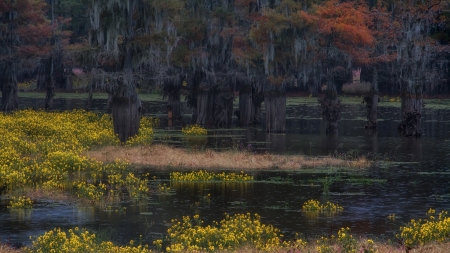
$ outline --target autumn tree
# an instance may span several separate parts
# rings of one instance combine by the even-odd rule
[[[349,1],[329,0],[323,4],[315,7],[311,13],[303,13],[304,17],[310,25],[311,32],[317,34],[318,57],[320,57],[320,63],[326,84],[326,93],[325,97],[319,99],[322,109],[322,118],[328,122],[326,133],[337,133],[338,129],[338,125],[341,115],[341,102],[338,96],[336,82],[342,82],[348,78],[349,74],[349,70],[353,64],[362,64],[368,59],[369,49],[373,44],[373,36],[368,26],[370,21],[367,5],[360,1]]]
[[[299,36],[299,26],[294,19],[298,12],[302,10],[302,5],[300,2],[288,1],[281,1],[279,2],[267,2],[262,6],[258,13],[254,18],[254,24],[250,32],[251,41],[255,44],[260,53],[254,56],[253,63],[255,72],[266,77],[258,83],[259,89],[264,92],[264,96],[266,115],[266,127],[268,132],[286,132],[285,122],[286,114],[286,87],[291,86],[297,83],[296,74],[298,68],[296,58],[293,52]]]
[[[186,72],[186,82],[189,93],[186,99],[188,105],[193,110],[192,122],[200,125],[215,126],[221,126],[230,125],[233,111],[233,86],[234,61],[231,54],[233,37],[235,33],[235,27],[238,21],[234,14],[234,10],[235,6],[233,1],[185,1],[185,8],[186,12],[183,16],[187,21],[178,28],[180,40],[173,52],[173,60],[177,66],[182,67]]]
[[[40,0],[18,0],[12,1],[0,0],[0,86],[2,93],[2,110],[5,111],[18,109],[18,95],[17,76],[23,73],[31,73],[36,67],[40,59],[49,52],[49,39],[51,35],[51,31],[48,20],[45,18],[46,4]]]

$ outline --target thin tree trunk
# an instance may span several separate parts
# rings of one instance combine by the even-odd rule
[[[177,87],[173,86],[168,95],[168,106],[167,104],[168,110],[172,111],[171,112],[171,117],[168,118],[171,118],[173,120],[181,120],[182,117],[181,112],[180,92],[180,87]]]
[[[239,124],[244,127],[251,125],[254,117],[254,108],[252,98],[252,87],[250,86],[243,86],[240,88],[239,95],[239,108],[238,115],[236,115],[239,119]]]
[[[319,98],[319,102],[321,106],[322,110],[322,118],[327,121],[327,125],[326,134],[333,134],[338,133],[338,129],[339,121],[341,117],[341,101],[340,101],[337,93],[336,86],[332,81],[329,81],[327,85],[326,94],[324,98]]]
[[[408,85],[404,85],[401,96],[401,116],[402,118],[398,128],[403,135],[408,136],[413,136],[418,137],[422,135],[421,120],[423,107],[424,107],[423,101],[422,86],[420,85],[413,85],[411,80]]]
[[[286,118],[286,95],[284,92],[276,91],[272,91],[265,94],[265,100],[266,122],[267,132],[281,133],[286,131],[286,126],[285,122]]]
[[[86,102],[85,109],[86,111],[90,111],[92,103],[93,93],[93,87],[92,87],[93,85],[91,80],[89,83],[89,90],[88,97]],[[108,101],[109,103],[109,98]]]
[[[46,91],[45,106],[45,110],[51,110],[53,106],[53,101],[55,88],[54,84],[53,71],[53,57],[51,57],[51,64],[49,80],[46,85]]]
[[[364,102],[366,103],[367,113],[367,120],[368,120],[365,127],[367,130],[375,130],[377,127],[377,112],[379,99],[378,90],[378,75],[377,68],[373,66],[373,78],[371,90],[369,95],[364,98]]]
[[[253,110],[253,120],[252,124],[254,125],[258,125],[261,121],[261,105],[265,98],[264,93],[260,92],[256,92],[253,88],[252,94]]]

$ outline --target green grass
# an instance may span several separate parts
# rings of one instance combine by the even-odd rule
[[[318,106],[317,97],[287,97],[286,106],[306,105],[309,106]],[[424,99],[426,109],[450,109],[450,99]],[[55,92],[55,99],[63,98],[66,99],[87,99],[89,93],[83,92]],[[400,107],[401,103],[397,97],[393,97],[381,96],[379,104],[380,107]],[[361,105],[364,97],[351,95],[340,95],[341,103],[349,105]],[[140,93],[139,96],[142,101],[148,102],[155,101],[157,102],[164,101],[162,95],[157,93],[149,94]],[[24,98],[30,98],[45,99],[45,92],[36,92],[19,92],[19,97]],[[96,92],[92,94],[94,99],[107,99],[107,93],[101,92]],[[236,110],[239,103],[239,97],[236,96],[234,102]],[[180,101],[184,101],[184,97],[182,97]],[[261,107],[264,108],[264,102]]]
[[[87,99],[89,93],[85,92],[56,92],[54,98],[57,99],[61,98],[66,99]],[[45,99],[47,93],[43,92],[19,92],[19,98],[28,98]],[[162,96],[163,95],[157,94],[138,94],[139,98],[143,101],[147,102],[154,101],[163,101]],[[107,93],[101,92],[94,92],[93,95],[93,99],[107,99],[108,96]]]

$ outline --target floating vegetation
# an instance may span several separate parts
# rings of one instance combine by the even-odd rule
[[[87,229],[75,227],[76,228],[65,231],[59,228],[56,228],[47,232],[43,235],[35,238],[32,243],[32,247],[26,248],[26,252],[31,253],[39,253],[43,252],[46,253],[54,252],[65,253],[75,252],[96,253],[108,253],[112,252],[119,253],[150,253],[151,251],[147,245],[138,245],[134,246],[135,243],[132,239],[129,246],[117,246],[110,241],[101,241],[96,234],[88,231]]]
[[[182,128],[182,132],[184,135],[191,136],[200,136],[207,135],[207,130],[204,128],[198,125],[192,125],[190,126],[184,127]]]
[[[203,226],[203,222],[198,215],[194,215],[192,219],[188,216],[184,216],[181,221],[175,219],[171,221],[172,224],[167,231],[168,235],[166,240],[169,245],[165,249],[167,252],[198,251],[233,250],[244,245],[251,244],[255,246],[258,250],[272,250],[282,246],[289,246],[281,241],[282,237],[280,230],[270,225],[262,224],[259,215],[247,213],[248,214],[236,214],[232,216],[227,214],[225,218],[219,222],[214,221],[212,225]],[[163,240],[155,240],[154,243],[160,251],[163,244]]]
[[[233,209],[243,209],[247,207],[247,203],[243,201],[231,201],[233,202],[229,202],[230,207],[228,208]]]
[[[21,196],[17,197],[13,196],[8,205],[7,208],[13,210],[17,210],[32,209],[33,207],[33,202],[31,199],[24,196]]]
[[[393,214],[389,214],[387,218],[391,221],[395,221],[396,219],[396,214],[395,213]]]
[[[417,220],[413,219],[405,226],[400,228],[400,234],[397,234],[397,238],[401,239],[405,247],[411,248],[426,244],[434,241],[439,242],[443,242],[448,240],[450,233],[450,218],[447,211],[442,211],[436,218],[436,210],[430,208],[427,213],[428,219],[421,219]]]
[[[357,196],[359,195],[362,196],[367,194],[363,192],[341,192],[343,193],[337,192],[330,192],[329,195],[338,196]]]
[[[345,181],[351,184],[356,185],[371,185],[377,183],[385,183],[388,181],[385,179],[381,179],[363,178],[351,178],[349,179],[345,179]]]
[[[283,184],[294,184],[294,179],[290,177],[282,177],[278,176],[276,177],[271,177],[266,180],[262,181],[262,182],[266,183]]]
[[[173,181],[233,181],[237,182],[248,181],[252,181],[254,180],[253,176],[248,175],[242,171],[239,173],[230,172],[232,173],[220,172],[222,173],[209,172],[202,170],[197,171],[187,172],[170,172],[170,179]]]
[[[287,202],[285,201],[278,201],[278,203],[280,204],[276,205],[265,207],[266,209],[279,210],[289,210],[290,208]]]
[[[338,212],[343,211],[343,207],[337,204],[331,203],[333,202],[328,201],[324,204],[321,204],[318,200],[314,200],[312,199],[305,202],[302,207],[302,210],[306,211],[321,212]]]
[[[113,213],[111,212],[118,213],[122,213],[126,212],[127,207],[113,206],[106,206],[106,208],[102,211]]]

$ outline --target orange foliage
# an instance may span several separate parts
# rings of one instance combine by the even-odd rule
[[[354,61],[360,64],[368,63],[369,50],[374,44],[374,37],[369,27],[371,24],[368,7],[364,2],[358,1],[344,2],[342,3],[338,0],[329,0],[322,5],[317,6],[314,14],[308,14],[301,11],[300,15],[305,21],[305,22],[315,26],[320,36],[320,41],[321,45],[326,47],[333,46],[351,55]]]

